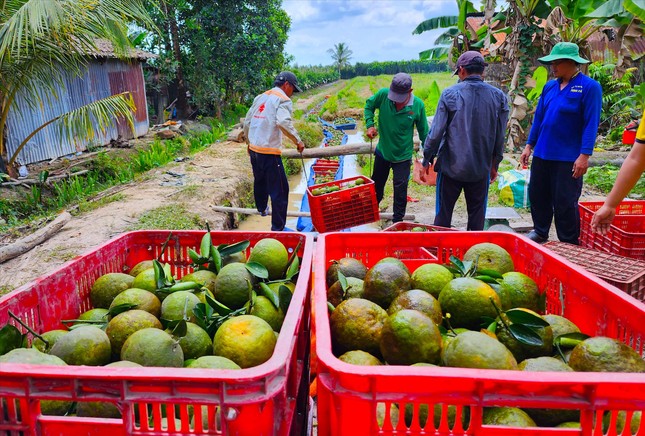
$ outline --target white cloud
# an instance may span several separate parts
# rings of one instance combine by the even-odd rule
[[[423,21],[434,16],[457,14],[456,2],[451,0],[285,0],[282,6],[292,19],[292,24],[285,50],[294,57],[299,65],[329,65],[332,61],[326,51],[338,42],[345,42],[353,52],[352,63],[362,62],[417,59],[420,51],[430,48],[440,31],[425,32],[420,35],[411,35],[415,27]]]

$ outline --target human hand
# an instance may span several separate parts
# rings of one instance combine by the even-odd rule
[[[423,168],[420,173],[419,177],[422,182],[426,182],[430,176],[430,170],[431,172],[433,167],[431,162],[429,162],[424,159],[422,163],[423,163]]]
[[[527,144],[520,157],[520,162],[523,167],[528,167],[529,165],[529,158],[532,152],[532,150],[531,146]]]
[[[494,182],[496,179],[498,175],[498,171],[497,168],[493,167],[491,167],[490,174],[490,182]]]
[[[305,148],[305,146],[303,142],[301,141],[297,143],[297,149],[299,153],[302,153]]]
[[[375,138],[378,134],[377,130],[374,126],[368,128],[366,133],[369,138],[371,139]]]
[[[604,235],[608,233],[612,221],[615,215],[615,208],[612,208],[604,204],[601,208],[596,211],[592,218],[591,224],[592,232],[599,233]]]
[[[572,177],[576,179],[583,176],[587,172],[589,155],[581,154],[576,160],[573,165],[572,173]]]

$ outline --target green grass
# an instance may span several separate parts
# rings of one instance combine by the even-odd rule
[[[107,151],[99,153],[91,162],[87,173],[73,176],[67,179],[51,182],[51,189],[41,185],[34,185],[28,191],[23,189],[15,190],[18,194],[12,199],[0,198],[0,217],[5,221],[0,226],[0,232],[6,232],[15,227],[32,223],[41,218],[54,215],[71,205],[78,204],[80,211],[91,210],[105,203],[91,206],[86,200],[111,187],[127,183],[149,170],[166,164],[176,157],[197,152],[207,147],[226,135],[226,126],[214,120],[210,131],[196,134],[190,134],[167,141],[154,140],[149,147],[140,149],[135,153],[121,157]]]
[[[607,164],[602,166],[590,167],[587,173],[584,177],[584,183],[594,187],[604,194],[608,194],[611,190],[615,182],[620,167],[611,164]],[[630,192],[628,196],[634,199],[640,199],[645,198],[645,179],[641,177],[635,186]]]
[[[0,297],[9,293],[10,292],[14,290],[14,288],[13,287],[5,286],[1,286],[0,289]]]
[[[163,206],[146,212],[141,215],[137,223],[129,227],[128,230],[162,229],[189,230],[200,229],[205,228],[205,224],[198,215],[190,212],[183,206],[171,205],[173,206]]]

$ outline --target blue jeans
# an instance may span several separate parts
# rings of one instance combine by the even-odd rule
[[[256,207],[258,211],[263,212],[267,209],[269,197],[271,200],[271,213],[272,231],[280,231],[284,230],[286,221],[288,204],[289,187],[286,175],[280,155],[262,154],[253,151],[249,151],[254,178],[254,198]]]

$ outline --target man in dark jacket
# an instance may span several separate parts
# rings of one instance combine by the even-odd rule
[[[468,219],[467,230],[483,230],[484,226],[489,182],[495,180],[499,164],[503,158],[504,135],[509,112],[507,98],[502,91],[482,81],[482,75],[487,64],[481,54],[476,51],[467,51],[459,57],[455,73],[460,79],[459,83],[444,90],[440,98],[430,131],[424,144],[424,166],[428,172],[433,161],[437,158],[434,170],[438,173],[436,191],[436,212],[434,224],[438,226],[450,227],[455,203],[463,189],[467,205]]]

